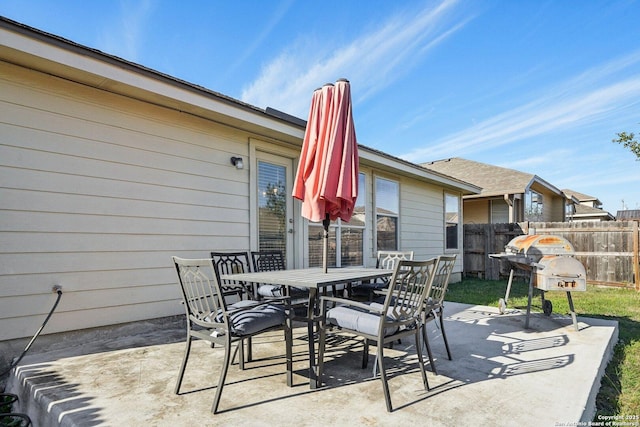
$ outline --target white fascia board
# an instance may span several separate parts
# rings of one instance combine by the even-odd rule
[[[534,175],[526,189],[530,189],[533,184],[535,183],[540,185],[547,189],[558,196],[565,197],[563,192],[559,189],[543,179],[536,175]]]

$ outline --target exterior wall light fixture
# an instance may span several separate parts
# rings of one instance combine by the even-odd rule
[[[233,164],[238,170],[243,169],[244,166],[242,157],[231,157],[231,164]]]

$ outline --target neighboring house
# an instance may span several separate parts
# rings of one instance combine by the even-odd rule
[[[54,302],[53,284],[62,285],[63,297],[45,332],[50,333],[184,314],[171,257],[208,257],[211,250],[252,250],[277,247],[285,252],[288,268],[318,265],[320,241],[315,238],[322,226],[301,219],[299,202],[290,196],[306,122],[271,109],[261,109],[167,75],[0,17],[0,342],[33,335]],[[360,193],[354,222],[331,225],[332,264],[374,266],[379,237],[386,247],[415,251],[415,258],[427,258],[446,253],[459,254],[454,276],[460,279],[462,268],[462,232],[456,221],[462,220],[461,197],[481,191],[476,186],[360,145]],[[232,159],[242,157],[243,167]]]
[[[560,222],[565,221],[565,213],[567,209],[564,195],[562,191],[536,175],[515,170],[469,160],[461,158],[451,158],[422,164],[427,169],[460,179],[475,185],[482,189],[479,194],[468,194],[463,197],[464,224],[473,223],[510,223],[522,221],[529,221]]]
[[[640,210],[618,210],[616,216],[616,220],[619,221],[640,221]]]
[[[602,202],[596,197],[588,195],[569,189],[563,189],[562,191],[566,196],[568,200],[570,199],[575,201],[574,206],[574,212],[568,214],[567,220],[572,221],[609,221],[614,220],[614,217],[608,212],[602,209]]]

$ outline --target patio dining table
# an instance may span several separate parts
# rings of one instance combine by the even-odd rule
[[[283,285],[290,287],[304,288],[309,290],[309,295],[307,315],[303,320],[308,323],[309,345],[309,378],[310,388],[314,389],[319,386],[315,348],[315,332],[318,322],[320,290],[333,286],[371,280],[392,276],[393,270],[380,269],[374,268],[349,267],[347,268],[329,268],[326,273],[320,268],[310,268],[230,274],[221,275],[221,278],[238,281],[243,281],[258,284]]]

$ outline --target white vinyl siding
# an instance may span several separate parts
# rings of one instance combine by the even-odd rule
[[[304,132],[302,128],[208,93],[151,74],[100,62],[97,58],[42,45],[32,40],[35,51],[53,55],[47,60],[17,51],[16,60],[33,61],[44,73],[0,61],[0,341],[33,336],[56,299],[51,286],[62,285],[63,297],[44,334],[109,325],[184,313],[170,256],[207,257],[211,250],[248,250],[257,248],[257,217],[253,179],[258,150],[295,160]],[[441,254],[444,239],[442,187],[418,169],[363,148],[360,170],[367,174],[365,188],[367,211],[363,246],[366,266],[375,266],[374,176],[383,175],[400,183],[398,240],[401,250],[414,250],[418,260]],[[309,261],[299,202],[293,203],[294,265],[300,267]],[[239,171],[229,162],[232,155],[244,158],[245,169]],[[53,77],[59,71],[65,78]]]
[[[59,306],[47,326],[47,333],[118,323],[183,313],[170,256],[204,257],[212,250],[246,250],[249,246],[248,172],[235,170],[228,159],[233,155],[247,156],[248,135],[201,119],[101,91],[93,90],[52,77],[3,64],[0,73],[0,282],[0,341],[32,335],[56,299],[50,288],[55,283],[61,284],[64,292]]]
[[[397,179],[400,185],[399,245],[401,250],[412,250],[415,254],[415,259],[426,259],[443,254],[444,240],[444,233],[443,220],[444,216],[443,193],[442,187],[402,177]],[[375,266],[376,251],[373,247],[373,238],[369,236],[366,240],[366,246],[372,249],[364,251],[369,254],[368,260],[365,261],[365,265],[371,267]],[[373,170],[360,168],[366,173],[367,191],[367,196],[372,195],[373,181],[372,176]],[[375,215],[368,215],[367,220],[367,235],[373,235],[375,228]],[[373,197],[367,197],[368,209],[373,209]],[[462,265],[462,257],[460,256],[455,271],[461,271]]]
[[[400,250],[414,250],[414,259],[425,259],[443,254],[444,241],[443,208],[442,188],[404,179],[401,183],[401,192],[400,223],[401,227]]]

